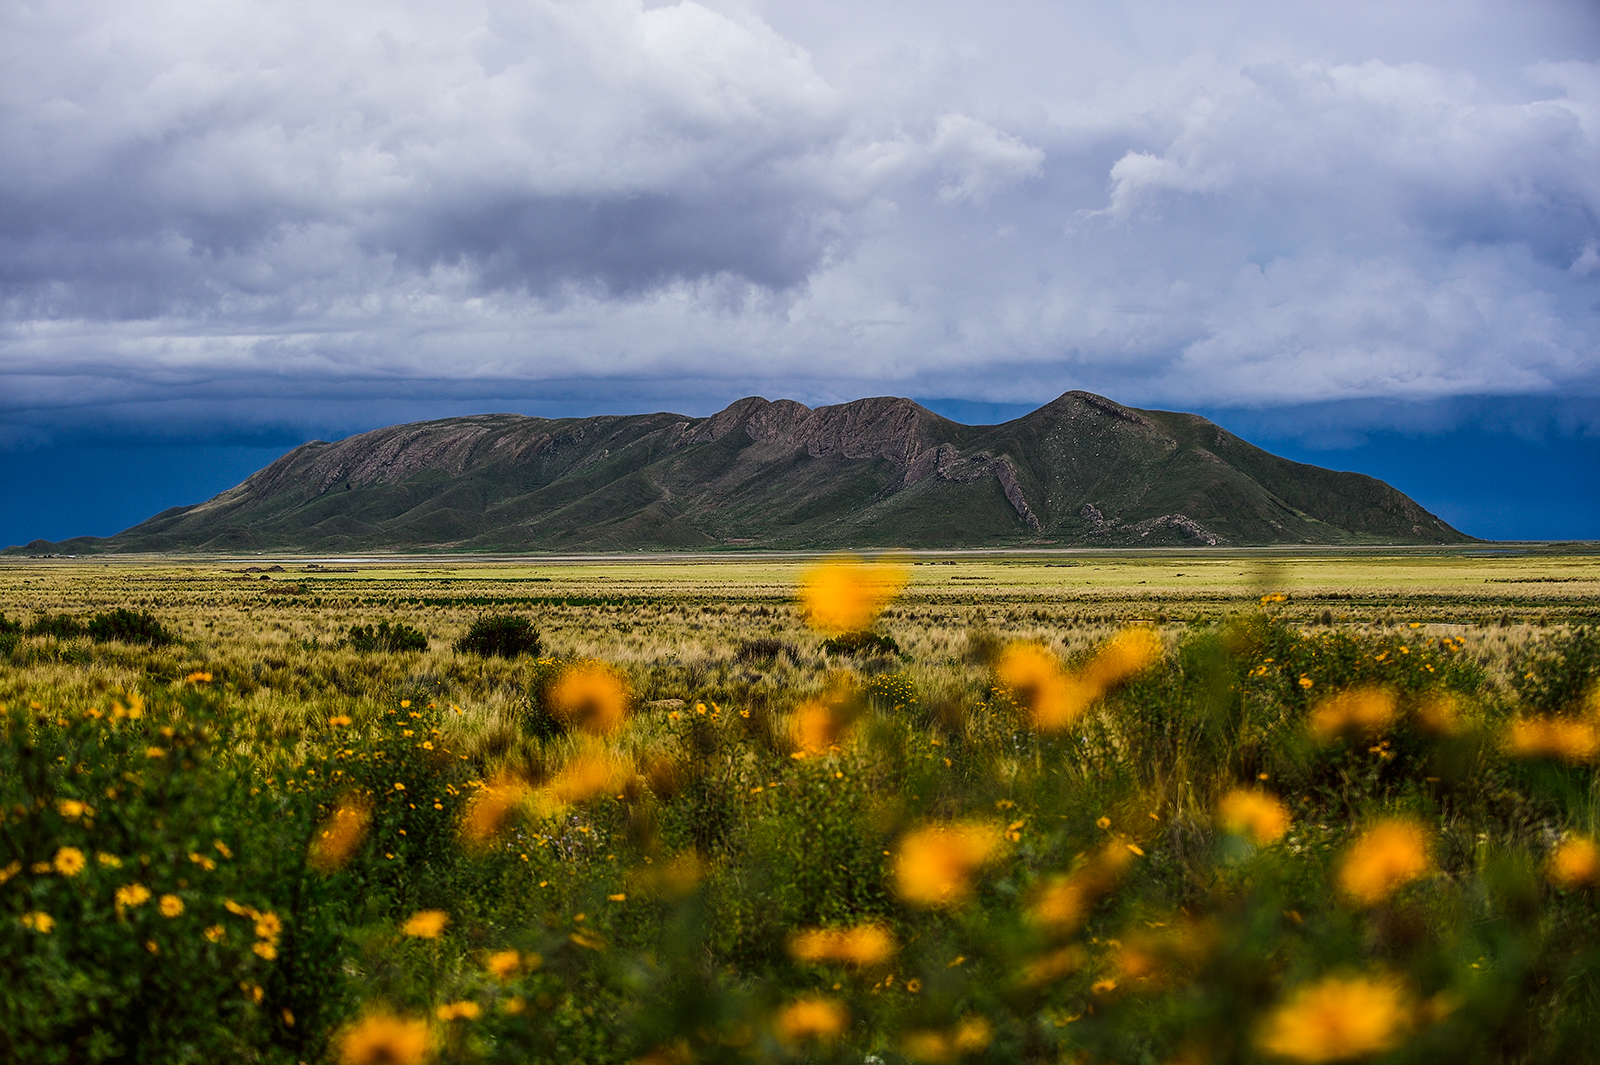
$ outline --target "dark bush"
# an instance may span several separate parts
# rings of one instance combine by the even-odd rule
[[[112,611],[94,615],[83,629],[91,639],[97,642],[114,641],[162,646],[175,642],[176,637],[166,629],[156,617],[147,612],[135,612],[122,607]]]
[[[822,649],[826,652],[831,653],[857,655],[898,655],[901,651],[893,637],[868,631],[843,633],[823,642]]]
[[[754,663],[773,660],[786,652],[792,660],[797,657],[795,649],[784,641],[770,638],[743,641],[738,648],[735,655],[736,660],[743,663]]]
[[[21,623],[7,619],[4,615],[0,613],[0,654],[8,654],[14,649],[20,638],[22,630]]]
[[[525,654],[537,655],[541,646],[540,637],[532,622],[526,618],[508,615],[491,614],[479,618],[473,622],[467,633],[456,642],[455,648],[458,652],[512,658]]]
[[[355,651],[366,653],[378,651],[397,652],[427,650],[428,638],[420,631],[403,623],[380,622],[377,626],[350,626],[347,642]]]
[[[52,615],[47,613],[41,615],[28,625],[25,631],[29,636],[48,636],[60,640],[68,640],[76,638],[84,634],[84,627],[77,619],[64,615]]]

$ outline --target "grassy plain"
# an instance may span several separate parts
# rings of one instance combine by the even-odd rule
[[[1582,1033],[1600,1019],[1600,928],[1588,879],[1555,883],[1546,872],[1562,845],[1600,832],[1591,752],[1510,757],[1504,744],[1518,720],[1559,720],[1600,730],[1585,702],[1599,680],[1600,554],[1551,548],[1516,554],[1488,550],[904,555],[908,583],[875,624],[902,653],[861,657],[826,653],[795,598],[812,557],[27,560],[0,564],[0,613],[16,622],[126,608],[154,614],[178,639],[160,647],[23,634],[0,659],[0,704],[7,704],[0,801],[0,1050],[13,1060],[357,1060],[350,1035],[385,1009],[399,1019],[389,1048],[450,1061],[908,1060],[991,1061],[1593,1060]],[[1064,733],[1039,728],[1035,690],[1002,682],[1006,646],[1042,645],[1068,678],[1091,676],[1109,640],[1133,628],[1159,636],[1162,660],[1112,685]],[[585,660],[607,663],[629,690],[630,722],[604,740],[545,726],[551,679]],[[1426,868],[1365,904],[1337,888],[1364,827],[1399,819],[1426,830]],[[900,873],[918,830],[943,825],[997,833],[981,861],[942,857],[961,890],[944,903],[918,903]],[[452,649],[473,620],[493,612],[531,617],[545,641],[539,658],[485,658]],[[306,849],[349,795],[361,793],[371,824],[346,866],[318,873]],[[885,930],[896,947],[876,960],[807,959],[792,937],[814,927]],[[1221,828],[1219,803],[1240,790],[1287,802],[1284,842]],[[463,846],[458,827],[506,779],[521,811],[487,852]],[[1384,691],[1391,718],[1309,739],[1331,695]],[[373,654],[349,646],[349,627],[401,621],[429,637],[426,651]],[[808,700],[839,718],[837,740],[808,753],[794,737]],[[605,786],[573,798],[571,775],[604,748]],[[402,934],[408,916],[434,908],[452,917],[438,938]],[[195,1016],[163,1026],[147,1016],[181,1000]],[[64,873],[62,847],[110,860]],[[173,916],[119,893],[147,883]],[[1063,891],[1081,912],[1040,917]],[[286,924],[282,939],[261,936],[263,912]],[[1320,992],[1342,1001],[1293,1012]]]

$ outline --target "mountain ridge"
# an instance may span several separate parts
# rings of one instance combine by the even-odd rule
[[[1366,475],[1327,470],[1274,456],[1195,414],[1133,409],[1089,392],[1069,392],[1022,417],[995,426],[964,426],[901,397],[876,397],[814,408],[792,401],[747,397],[704,419],[668,413],[553,419],[489,413],[386,427],[332,442],[312,441],[293,449],[237,485],[199,504],[171,508],[113,536],[33,544],[7,551],[234,553],[267,549],[321,552],[428,550],[529,551],[749,548],[1072,546],[1459,543],[1472,541],[1393,488]]]

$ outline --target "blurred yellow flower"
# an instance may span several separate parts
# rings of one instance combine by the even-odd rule
[[[159,901],[159,908],[162,915],[168,918],[174,918],[184,913],[184,904],[181,898],[174,894],[164,894]]]
[[[1257,1039],[1259,1047],[1268,1053],[1301,1062],[1316,1063],[1372,1056],[1397,1047],[1409,1031],[1413,1019],[1408,997],[1397,981],[1389,978],[1327,978],[1313,985],[1299,989],[1268,1015]]]
[[[776,1033],[783,1043],[792,1044],[813,1040],[832,1042],[842,1034],[849,1022],[849,1012],[842,1002],[814,996],[794,1001],[780,1011],[775,1020]]]
[[[261,939],[275,942],[281,933],[282,926],[281,921],[275,913],[269,911],[254,915],[254,934]]]
[[[96,860],[99,865],[106,868],[121,868],[122,862],[119,856],[104,852],[97,852],[96,856]]]
[[[791,729],[794,743],[801,752],[808,754],[820,753],[839,743],[848,731],[851,723],[846,716],[821,701],[812,700],[803,704],[794,711],[791,720]]]
[[[72,799],[62,799],[57,802],[56,807],[59,814],[69,820],[76,820],[84,816],[94,816],[94,810],[84,802]]]
[[[1102,691],[1115,685],[1150,666],[1161,657],[1163,647],[1159,636],[1149,628],[1132,627],[1123,630],[1102,646],[1084,667],[1082,671],[1083,678],[1089,685]]]
[[[473,847],[483,847],[498,833],[511,813],[522,803],[528,794],[528,787],[515,777],[503,775],[490,784],[478,790],[468,804],[462,819],[460,832],[464,842]]]
[[[203,933],[204,937],[209,941],[213,943],[219,943],[226,937],[226,930],[224,926],[217,924],[206,928]]]
[[[476,1019],[481,1015],[481,1007],[474,1001],[459,1001],[452,1003],[442,1004],[436,1008],[435,1015],[441,1022],[447,1022],[459,1019],[471,1020]]]
[[[1461,719],[1461,704],[1459,698],[1450,692],[1434,692],[1425,696],[1417,706],[1416,721],[1422,730],[1434,736],[1450,736],[1459,731]]]
[[[1312,733],[1319,741],[1326,742],[1347,734],[1367,734],[1380,731],[1392,722],[1396,713],[1397,703],[1394,693],[1388,689],[1379,687],[1364,687],[1336,693],[1319,702],[1312,710],[1309,721]]]
[[[987,1048],[992,1039],[993,1028],[986,1018],[968,1015],[948,1030],[915,1030],[907,1033],[901,1038],[900,1048],[903,1055],[912,1060],[930,1065],[947,1065],[968,1054],[977,1053]]]
[[[1340,888],[1347,895],[1364,905],[1373,906],[1386,900],[1403,886],[1424,876],[1433,867],[1428,851],[1429,835],[1420,823],[1407,819],[1395,819],[1374,824],[1354,841],[1345,852],[1338,874]]]
[[[1059,731],[1078,719],[1100,693],[1093,685],[1065,671],[1054,654],[1036,643],[1013,643],[1005,648],[996,666],[996,678],[1001,685],[1012,690],[1038,729],[1048,732]]]
[[[570,804],[580,802],[599,795],[615,792],[631,774],[632,766],[606,748],[598,748],[575,754],[546,784],[538,794],[541,812],[548,816]]]
[[[972,894],[974,875],[996,855],[1002,837],[998,826],[980,822],[929,825],[912,831],[901,839],[893,870],[896,890],[903,901],[922,906],[947,906],[961,904]]]
[[[505,951],[490,953],[485,960],[485,968],[499,981],[506,982],[516,975],[522,964],[521,954],[513,948]]]
[[[1594,840],[1580,836],[1572,836],[1562,842],[1551,855],[1546,870],[1547,879],[1554,885],[1569,890],[1600,885],[1600,848]]]
[[[58,849],[52,863],[54,870],[61,875],[67,877],[73,877],[82,871],[86,864],[85,854],[77,848],[68,846]]]
[[[1600,753],[1600,727],[1595,722],[1577,718],[1546,717],[1518,719],[1511,724],[1506,740],[1507,751],[1516,758],[1547,758],[1574,764],[1591,761]]]
[[[423,910],[412,915],[402,926],[402,934],[422,938],[438,938],[450,920],[448,913],[442,910]]]
[[[629,874],[630,889],[648,896],[658,896],[670,899],[680,898],[689,894],[697,887],[704,875],[704,866],[696,852],[688,850],[664,861],[659,861],[647,867],[636,869]]]
[[[336,1039],[338,1059],[342,1065],[420,1065],[429,1057],[430,1037],[427,1023],[419,1019],[407,1019],[380,1012],[370,1012],[345,1029]]]
[[[1046,880],[1036,892],[1027,909],[1028,918],[1034,924],[1057,933],[1073,932],[1084,923],[1097,900],[1115,887],[1135,859],[1126,846],[1113,841],[1093,855],[1069,875],[1057,875]]]
[[[791,955],[801,961],[815,963],[835,962],[864,967],[880,964],[893,956],[897,949],[895,939],[888,929],[876,923],[865,923],[853,927],[825,929],[819,928],[800,931],[790,938],[789,947]]]
[[[360,795],[351,794],[343,797],[330,815],[319,827],[313,837],[307,863],[315,870],[325,874],[335,871],[347,862],[364,838],[370,823],[370,807]]]
[[[117,915],[120,919],[128,908],[140,906],[152,897],[150,890],[141,884],[136,883],[116,888],[114,894],[114,904]]]
[[[626,718],[629,698],[625,682],[613,669],[597,663],[585,663],[566,670],[550,688],[549,697],[554,716],[569,726],[596,734],[609,734],[619,730]]]
[[[185,677],[185,681],[189,683],[210,683],[213,679],[213,674],[210,672],[199,671],[190,673]]]
[[[275,942],[265,941],[258,941],[252,947],[252,951],[261,958],[269,961],[274,960],[277,956],[277,948]]]
[[[1264,792],[1247,789],[1235,789],[1223,797],[1218,805],[1218,820],[1226,831],[1246,837],[1258,847],[1264,847],[1276,842],[1286,834],[1291,821],[1289,810],[1280,799]]]
[[[907,582],[908,575],[904,566],[888,562],[868,563],[852,556],[843,556],[808,569],[801,577],[800,598],[808,623],[817,629],[833,632],[851,632],[869,629],[887,603],[895,597]]]
[[[50,934],[56,924],[55,920],[50,914],[40,911],[31,911],[23,914],[20,919],[24,926],[40,934]]]

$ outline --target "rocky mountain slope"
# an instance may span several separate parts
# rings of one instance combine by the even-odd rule
[[[1130,409],[1092,393],[1070,392],[1024,417],[996,426],[962,426],[905,399],[875,398],[813,409],[788,400],[743,399],[707,419],[665,413],[551,420],[500,413],[404,425],[298,447],[234,488],[198,505],[173,508],[113,537],[31,545],[21,550],[238,552],[284,550],[330,553],[393,550],[522,551],[906,546],[910,547],[1446,543],[1470,540],[1393,488],[1365,475],[1335,472],[1275,457],[1195,415]]]

